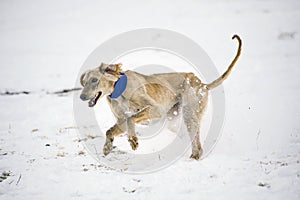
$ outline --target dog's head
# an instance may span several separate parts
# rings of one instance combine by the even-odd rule
[[[114,84],[118,79],[120,77],[120,73],[122,70],[121,68],[122,64],[107,64],[101,63],[101,65],[95,69],[89,70],[85,72],[81,75],[80,82],[83,87],[84,87],[80,96],[81,100],[85,101],[89,99],[89,107],[91,107],[95,106],[100,97],[107,95],[112,93],[114,89]]]

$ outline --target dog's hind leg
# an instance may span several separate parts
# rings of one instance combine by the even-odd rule
[[[190,137],[192,144],[192,153],[190,157],[195,159],[198,160],[201,156],[202,152],[202,148],[201,148],[199,132],[200,130],[200,120],[197,115],[197,112],[194,110],[189,106],[184,106],[183,109],[183,115],[184,121],[186,125],[188,133]]]
[[[169,120],[173,120],[174,118],[178,116],[181,111],[182,107],[182,98],[180,94],[179,94],[176,99],[177,103],[176,103],[171,107],[167,113],[167,116]]]
[[[206,90],[202,90],[202,88],[201,87],[198,91],[191,87],[187,87],[183,102],[183,116],[192,144],[192,153],[190,157],[195,159],[197,160],[201,157],[202,153],[202,149],[200,141],[200,135],[199,137],[201,119],[207,105],[208,99],[208,95]]]

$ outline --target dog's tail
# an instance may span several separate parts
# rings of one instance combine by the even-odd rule
[[[237,35],[235,35],[231,38],[233,39],[237,39],[238,41],[238,49],[235,57],[231,63],[228,68],[222,75],[223,76],[221,76],[212,82],[206,85],[208,89],[212,89],[220,85],[228,76],[232,69],[239,57],[241,53],[242,43],[242,42],[239,36]]]

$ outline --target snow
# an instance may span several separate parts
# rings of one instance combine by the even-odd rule
[[[299,77],[300,73],[299,40],[300,2],[296,0],[281,1],[275,0],[235,1],[231,0],[199,1],[90,1],[13,1],[0,2],[0,92],[11,91],[30,91],[30,94],[11,95],[0,95],[0,198],[2,199],[154,199],[300,199],[300,86]],[[116,171],[99,163],[88,153],[79,137],[73,114],[73,94],[78,95],[79,91],[60,96],[51,92],[74,87],[78,71],[90,52],[104,41],[121,32],[144,27],[153,27],[169,29],[179,32],[191,38],[203,47],[214,62],[220,73],[224,71],[236,51],[236,43],[230,39],[233,34],[238,33],[243,41],[242,55],[229,77],[224,84],[226,100],[226,117],[221,138],[210,155],[199,161],[190,160],[187,154],[169,167],[155,173],[134,175]],[[111,114],[103,113],[99,109],[97,114],[105,116]],[[123,136],[116,140],[126,140]]]

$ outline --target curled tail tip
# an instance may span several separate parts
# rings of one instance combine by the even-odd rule
[[[240,39],[240,37],[236,34],[235,33],[232,37],[232,41],[234,39]]]
[[[206,85],[207,89],[209,89],[209,90],[214,88],[221,84],[227,77],[238,59],[241,53],[242,41],[240,37],[236,34],[235,33],[232,37],[232,39],[237,39],[238,43],[238,49],[235,57],[231,63],[228,68],[222,75],[223,76],[221,76],[212,82]]]
[[[241,37],[240,39],[239,35],[235,34],[232,36],[232,40],[237,39],[240,43],[241,41]]]

